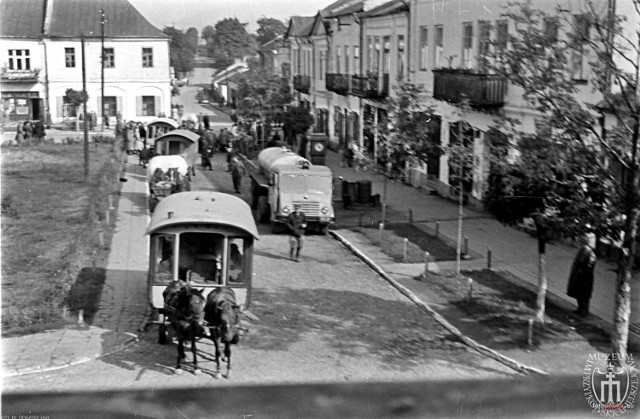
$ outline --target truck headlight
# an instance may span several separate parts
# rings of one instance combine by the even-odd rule
[[[323,214],[327,214],[329,211],[330,210],[326,207],[322,207],[321,212]]]
[[[290,208],[287,206],[285,206],[282,210],[284,214],[288,214],[290,212]]]

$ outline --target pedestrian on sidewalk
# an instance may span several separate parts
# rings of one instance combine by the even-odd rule
[[[305,214],[302,212],[299,204],[293,204],[293,212],[288,215],[286,223],[290,234],[290,259],[299,262],[300,254],[303,247],[305,230],[307,226],[307,222]]]
[[[593,286],[596,255],[594,251],[595,245],[595,236],[592,234],[587,234],[581,239],[582,245],[575,258],[571,269],[567,291],[567,296],[577,299],[578,308],[574,313],[581,317],[586,317],[589,313],[589,301],[591,297]]]
[[[239,194],[241,193],[241,189],[242,177],[245,173],[244,166],[237,157],[232,157],[230,164],[230,168],[233,185],[235,192]]]

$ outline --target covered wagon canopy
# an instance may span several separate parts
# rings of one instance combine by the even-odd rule
[[[169,132],[155,139],[156,145],[160,141],[170,139],[174,139],[171,137],[179,137],[180,139],[184,139],[188,140],[193,143],[197,143],[197,142],[200,137],[198,134],[188,130],[182,129],[178,129]]]
[[[171,195],[159,202],[154,212],[146,232],[147,236],[162,228],[172,226],[194,224],[212,224],[223,225],[239,229],[259,240],[259,235],[251,209],[247,203],[238,197],[225,193],[205,191],[191,191]]]
[[[180,128],[180,124],[176,121],[170,118],[158,118],[148,123],[148,127],[157,126],[168,125],[174,129]]]

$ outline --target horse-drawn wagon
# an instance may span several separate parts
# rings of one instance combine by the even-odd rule
[[[167,133],[155,139],[154,145],[155,147],[155,154],[167,156],[172,155],[180,155],[187,161],[191,175],[195,177],[195,167],[199,154],[198,145],[200,136],[196,133],[188,130],[178,129]]]
[[[177,129],[181,126],[178,122],[170,118],[159,118],[147,124],[147,134],[149,139],[154,139],[167,133]]]
[[[259,237],[250,207],[240,198],[228,194],[205,191],[191,191],[169,196],[159,202],[152,216],[146,233],[150,236],[150,257],[148,279],[149,300],[152,310],[152,321],[160,324],[159,333],[159,343],[165,343],[168,335],[167,319],[179,340],[178,369],[184,353],[180,353],[183,339],[192,339],[192,351],[195,351],[195,338],[202,336],[205,327],[210,328],[210,335],[216,346],[216,359],[219,355],[218,339],[225,343],[225,356],[230,350],[228,345],[237,341],[238,316],[251,302],[254,243]],[[182,292],[186,307],[176,307],[173,303]],[[201,303],[188,305],[189,298]],[[206,303],[200,299],[207,295]]]
[[[184,158],[179,156],[156,156],[151,159],[147,165],[147,178],[149,189],[149,209],[153,212],[155,207],[160,200],[174,193],[181,192],[190,191],[190,181],[189,168],[188,164]]]

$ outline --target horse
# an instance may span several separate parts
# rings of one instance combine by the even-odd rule
[[[175,281],[167,287],[163,293],[165,304],[164,310],[175,333],[178,340],[178,353],[176,371],[178,375],[181,371],[181,361],[186,358],[184,347],[184,342],[188,339],[191,343],[191,350],[193,357],[194,374],[199,374],[196,352],[196,339],[205,334],[203,325],[204,321],[204,314],[205,298],[203,294],[204,289],[197,290],[184,281]]]
[[[204,317],[210,329],[210,336],[214,344],[215,348],[216,367],[215,378],[220,378],[220,344],[224,342],[224,357],[221,361],[227,360],[227,371],[226,378],[230,378],[231,368],[231,353],[230,344],[238,344],[239,338],[238,332],[239,314],[239,308],[236,304],[235,294],[232,288],[215,288],[207,297]]]

